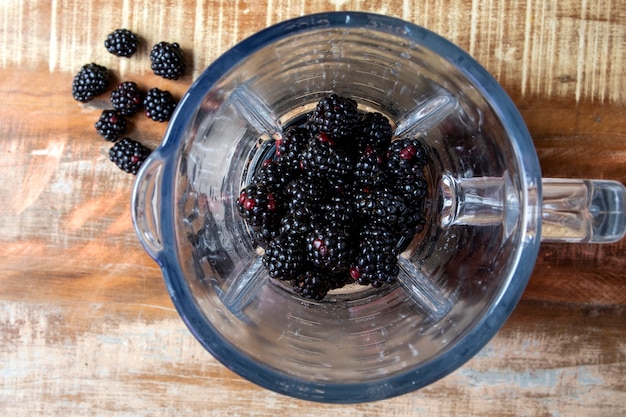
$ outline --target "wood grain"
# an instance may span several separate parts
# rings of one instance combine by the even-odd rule
[[[543,244],[530,284],[510,320],[489,345],[457,372],[418,392],[382,402],[345,406],[312,404],[270,393],[238,377],[204,351],[181,322],[168,296],[158,268],[141,247],[131,225],[129,205],[134,178],[118,170],[106,157],[110,143],[102,141],[93,128],[101,109],[108,105],[105,97],[83,106],[71,98],[71,79],[82,64],[95,61],[110,67],[118,80],[135,80],[143,87],[162,86],[180,98],[199,73],[218,56],[244,38],[273,23],[307,13],[335,10],[363,10],[395,16],[427,27],[465,48],[496,77],[518,106],[532,134],[545,176],[616,179],[626,184],[626,0],[401,1],[315,0],[311,1],[121,0],[6,0],[0,3],[0,238],[0,414],[8,416],[175,416],[195,414],[213,416],[518,416],[620,416],[626,408],[626,241],[608,245]],[[150,45],[162,40],[179,41],[186,53],[190,71],[181,81],[167,81],[151,74],[148,57]],[[139,32],[143,41],[137,56],[124,60],[108,54],[102,45],[105,35],[119,26]],[[128,134],[151,147],[157,146],[167,126],[136,116]]]

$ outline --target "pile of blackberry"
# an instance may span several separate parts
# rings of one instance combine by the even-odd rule
[[[160,122],[169,121],[177,104],[176,100],[169,91],[153,87],[145,93],[134,81],[124,81],[116,86],[110,93],[110,102],[112,109],[104,109],[95,125],[96,131],[107,141],[116,142],[109,151],[109,159],[125,172],[136,174],[151,151],[131,138],[124,138],[118,142],[125,132],[128,124],[127,118],[133,116],[143,108],[146,116],[153,120]],[[108,91],[111,77],[109,69],[96,63],[90,63],[83,66],[75,76],[72,85],[73,99],[86,104]],[[177,43],[160,42],[154,45],[150,53],[151,68],[156,75],[167,79],[176,80],[184,75],[186,69],[181,48]],[[107,35],[104,45],[108,52],[116,56],[128,58],[134,55],[138,49],[139,37],[128,29],[117,29]]]
[[[423,208],[427,193],[424,170],[428,162],[425,148],[418,138],[394,138],[391,124],[385,116],[376,112],[361,112],[353,99],[332,94],[321,99],[302,124],[289,127],[275,143],[275,153],[256,170],[251,182],[242,189],[236,203],[239,214],[248,226],[255,244],[265,249],[262,261],[271,278],[289,282],[295,293],[305,298],[320,301],[332,290],[354,283],[376,287],[395,284],[399,270],[397,260],[400,244],[422,230],[425,223]]]

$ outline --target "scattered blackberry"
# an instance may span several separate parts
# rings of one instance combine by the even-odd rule
[[[307,271],[304,273],[292,280],[293,289],[295,293],[305,298],[320,301],[326,296],[331,287],[330,279],[325,273],[318,271]]]
[[[387,156],[387,169],[393,182],[400,183],[410,183],[424,176],[423,169],[427,163],[426,152],[424,148],[418,139],[399,139],[392,142],[388,149]]]
[[[127,121],[125,117],[115,110],[103,110],[99,119],[95,124],[95,127],[99,134],[104,137],[105,140],[115,142],[126,130]]]
[[[289,280],[293,279],[305,269],[306,265],[306,258],[303,246],[301,241],[297,239],[290,239],[288,234],[283,234],[278,236],[267,245],[262,261],[269,274],[272,278],[284,280]]]
[[[169,79],[176,80],[184,75],[186,70],[186,66],[184,62],[181,49],[178,43],[159,42],[159,43],[153,46],[150,54],[151,68],[155,74],[164,78]]]
[[[359,150],[363,150],[369,147],[370,148],[378,151],[387,149],[391,142],[393,130],[387,117],[377,112],[368,112],[361,117],[356,128],[355,137],[356,145]]]
[[[355,165],[354,174],[356,181],[363,187],[377,187],[383,184],[387,180],[386,161],[386,153],[384,153],[368,146],[361,154]]]
[[[307,123],[309,130],[313,133],[324,133],[330,136],[334,140],[339,140],[349,137],[355,129],[359,120],[359,115],[356,101],[350,98],[341,97],[335,94],[331,95],[320,100],[317,105],[315,110],[311,113]]]
[[[307,234],[305,243],[305,247],[307,258],[314,266],[322,269],[327,272],[336,273],[347,270],[350,266],[354,252],[353,240],[349,232],[344,228],[339,228],[330,222],[322,221],[312,226],[312,231]]]
[[[278,164],[283,165],[287,168],[296,172],[300,169],[300,155],[304,150],[307,147],[310,136],[306,129],[298,127],[291,127],[285,131],[280,139],[276,141],[276,159]]]
[[[117,165],[121,169],[128,173],[136,174],[143,163],[149,155],[151,151],[138,142],[128,138],[124,138],[114,145],[109,151],[109,159]]]
[[[113,108],[123,115],[126,116],[132,116],[140,109],[143,103],[144,95],[135,82],[127,81],[120,84],[111,92],[110,99]]]
[[[109,75],[108,70],[106,67],[93,63],[83,65],[73,80],[72,88],[73,98],[78,101],[85,103],[106,92],[109,86]]]
[[[169,91],[160,89],[155,87],[148,91],[143,102],[146,115],[154,121],[163,122],[170,120],[177,104],[175,99]]]
[[[117,29],[108,35],[104,42],[104,45],[108,52],[120,57],[130,57],[136,52],[138,44],[138,38],[134,33],[126,29]]]
[[[342,147],[337,145],[332,141],[326,133],[318,133],[314,138],[310,140],[308,146],[301,155],[300,160],[300,164],[303,171],[308,177],[314,180],[328,181],[332,184],[342,184],[349,180],[353,170],[352,156]]]
[[[267,226],[278,224],[280,212],[279,203],[275,198],[275,194],[270,191],[264,186],[255,183],[246,187],[241,191],[236,204],[240,215],[247,221],[250,226],[257,228],[269,227]]]

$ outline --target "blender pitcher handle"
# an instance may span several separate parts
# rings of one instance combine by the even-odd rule
[[[542,182],[543,195],[541,205],[541,242],[613,243],[620,240],[626,235],[626,187],[619,182],[608,180],[566,179],[544,178]],[[447,174],[443,175],[440,185],[441,226],[445,228],[455,225],[465,225],[480,226],[503,225],[506,235],[514,229],[520,214],[520,197],[509,176],[506,172],[503,177],[489,177],[455,178]]]
[[[542,183],[543,192],[542,211],[542,223],[541,242],[613,243],[623,238],[626,232],[626,189],[623,184],[616,181],[606,180],[592,180],[543,178]]]
[[[131,207],[131,214],[136,233],[145,249],[150,255],[154,259],[158,262],[158,258],[163,249],[163,245],[160,220],[158,211],[157,204],[161,197],[161,178],[163,171],[163,161],[156,152],[153,152],[138,172],[132,196]]]

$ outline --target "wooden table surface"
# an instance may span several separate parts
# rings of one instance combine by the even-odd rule
[[[537,265],[521,302],[500,333],[473,359],[450,376],[420,391],[389,400],[349,406],[314,404],[268,392],[233,374],[204,351],[179,319],[166,292],[158,267],[142,249],[132,227],[129,206],[134,177],[119,170],[106,158],[110,144],[101,139],[92,126],[107,103],[106,96],[86,106],[71,99],[72,78],[83,64],[94,61],[109,67],[119,80],[135,80],[141,87],[165,87],[179,97],[210,62],[237,42],[272,23],[311,12],[335,10],[365,10],[400,17],[438,32],[469,52],[494,75],[517,104],[531,131],[545,176],[614,179],[626,183],[626,0],[565,0],[463,1],[427,0],[382,1],[176,0],[5,0],[0,5],[0,404],[2,416],[383,416],[387,417],[424,416],[626,416],[626,241],[608,245],[542,244]],[[169,82],[150,73],[148,52],[152,45],[162,40],[179,42],[189,59],[189,76]],[[107,53],[102,44],[107,34],[118,26],[133,29],[143,40],[137,56],[123,60]],[[151,147],[157,147],[166,125],[135,116],[129,135]]]

